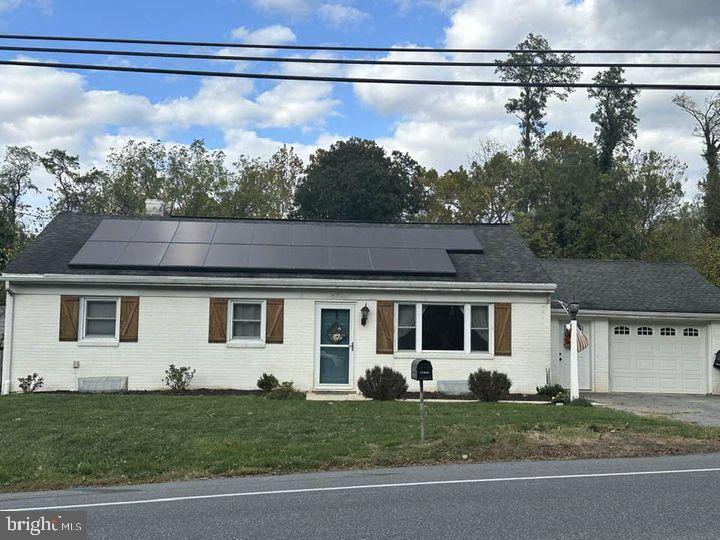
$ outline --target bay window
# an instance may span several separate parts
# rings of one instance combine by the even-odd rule
[[[421,304],[413,304],[397,303],[396,308],[396,352],[418,352],[491,353],[492,349],[491,331],[492,313],[488,305],[435,303]]]

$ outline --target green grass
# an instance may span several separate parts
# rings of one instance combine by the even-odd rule
[[[720,429],[704,428],[664,419],[641,417],[603,408],[565,407],[519,404],[429,403],[427,409],[428,445],[418,444],[418,404],[403,402],[326,402],[269,400],[250,396],[96,395],[38,394],[1,397],[0,401],[0,491],[7,491],[204,477],[464,461],[630,456],[720,451]]]

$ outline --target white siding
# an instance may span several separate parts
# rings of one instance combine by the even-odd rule
[[[710,342],[710,359],[711,365],[714,361],[715,355],[720,349],[720,322],[714,322],[709,326],[710,334],[709,340]],[[713,367],[710,368],[711,374],[711,392],[716,395],[720,394],[720,370]]]
[[[254,389],[257,378],[264,372],[272,373],[281,380],[291,380],[302,390],[312,390],[314,375],[314,318],[316,302],[350,302],[355,304],[355,356],[353,384],[365,369],[376,364],[388,365],[404,373],[409,380],[410,356],[376,355],[376,300],[484,302],[512,302],[513,356],[491,358],[469,357],[451,357],[435,354],[428,356],[433,362],[436,380],[465,380],[470,372],[480,367],[507,372],[513,382],[512,392],[534,392],[536,386],[544,384],[550,357],[550,315],[547,295],[539,294],[397,293],[358,291],[217,290],[98,288],[91,291],[92,295],[140,295],[139,341],[135,343],[120,343],[116,346],[84,346],[75,342],[58,342],[60,294],[87,294],[89,289],[25,286],[16,288],[11,374],[13,391],[17,390],[17,377],[36,371],[45,378],[45,390],[75,390],[77,377],[126,376],[131,390],[163,388],[164,371],[170,363],[191,366],[197,370],[192,387]],[[236,298],[285,298],[284,344],[267,344],[261,348],[236,348],[208,343],[209,296]],[[366,302],[371,309],[368,326],[360,326],[360,309]],[[79,361],[81,367],[73,369],[73,361]]]

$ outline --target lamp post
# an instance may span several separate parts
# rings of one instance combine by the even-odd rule
[[[577,316],[579,309],[579,303],[574,299],[568,304],[567,311],[570,318],[571,335],[570,346],[570,399],[574,400],[579,398],[579,385],[577,340],[578,336],[577,331]]]

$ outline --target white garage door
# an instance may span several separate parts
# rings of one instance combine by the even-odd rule
[[[610,326],[610,390],[617,392],[643,392],[705,394],[707,390],[706,380],[707,364],[705,327],[696,325],[660,323],[649,321],[640,323],[614,322]]]

